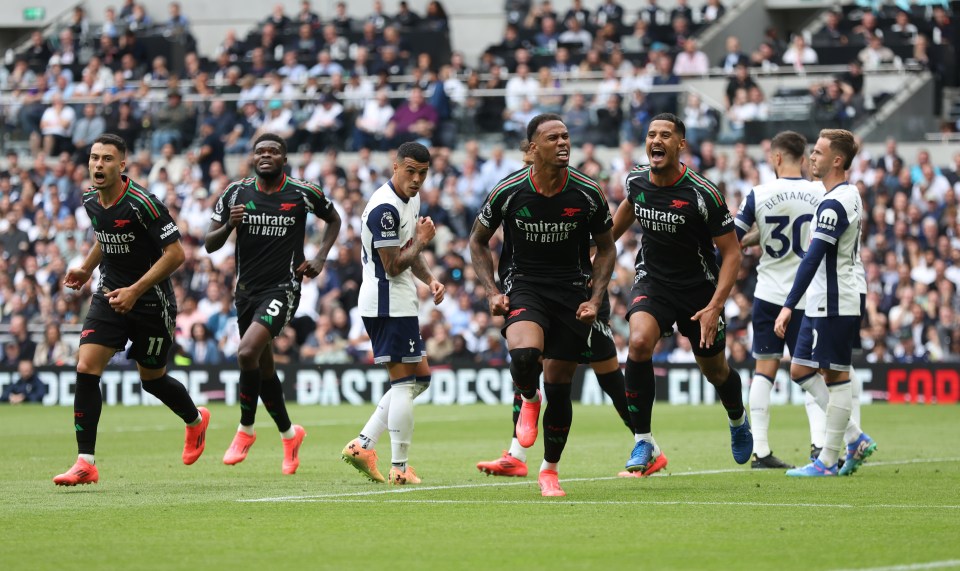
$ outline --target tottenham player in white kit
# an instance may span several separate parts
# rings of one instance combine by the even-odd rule
[[[807,292],[806,308],[791,365],[791,378],[802,385],[823,368],[828,392],[824,448],[813,462],[803,467],[786,471],[788,476],[809,477],[834,476],[838,474],[838,460],[850,419],[852,404],[852,394],[849,372],[851,366],[853,337],[859,327],[860,315],[859,279],[856,262],[860,241],[863,209],[858,189],[846,181],[845,174],[857,152],[858,146],[849,130],[823,129],[810,156],[812,174],[821,179],[827,190],[817,210],[811,242],[775,324],[775,333],[783,339],[800,298]],[[844,475],[852,474],[877,447],[867,435],[860,433],[856,441],[848,443]]]
[[[399,146],[391,179],[371,196],[361,217],[361,229],[363,276],[359,294],[359,310],[373,346],[375,362],[386,364],[391,385],[357,438],[348,443],[342,451],[342,458],[373,481],[385,482],[377,467],[376,443],[385,430],[389,430],[392,450],[392,466],[388,477],[391,485],[417,484],[421,481],[407,461],[414,426],[413,400],[429,386],[431,376],[423,341],[419,333],[417,292],[414,277],[428,285],[436,305],[444,298],[444,285],[431,274],[422,253],[436,233],[432,219],[419,217],[420,207],[419,189],[426,177],[430,163],[429,150],[418,143],[408,142]]]
[[[778,178],[774,181],[754,187],[747,195],[735,220],[737,236],[746,245],[745,235],[756,223],[761,253],[752,315],[753,329],[753,343],[752,352],[756,365],[749,393],[750,415],[754,440],[754,458],[750,466],[754,469],[781,469],[794,467],[773,455],[769,445],[770,397],[785,345],[793,355],[802,319],[800,314],[790,321],[783,339],[774,333],[774,322],[786,299],[809,240],[811,223],[823,193],[823,185],[802,178],[802,169],[807,143],[805,136],[786,130],[771,140],[770,161]],[[795,308],[799,313],[805,306],[803,295]]]

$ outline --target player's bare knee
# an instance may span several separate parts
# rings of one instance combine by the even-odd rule
[[[629,339],[629,358],[634,361],[641,362],[647,361],[652,359],[653,354],[657,339],[643,332],[632,332]]]
[[[259,347],[241,345],[238,350],[237,357],[241,370],[246,370],[255,369],[260,367],[260,357],[263,349]]]

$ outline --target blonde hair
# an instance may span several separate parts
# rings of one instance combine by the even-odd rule
[[[844,159],[843,169],[847,170],[851,168],[853,160],[859,151],[859,146],[856,141],[852,132],[842,129],[822,129],[818,137],[827,139],[831,150],[842,155]]]

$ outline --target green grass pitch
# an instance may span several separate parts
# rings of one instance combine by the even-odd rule
[[[724,412],[719,406],[685,407],[658,404],[654,411],[655,435],[671,461],[664,477],[616,479],[633,441],[610,407],[576,406],[572,431],[559,471],[566,498],[541,498],[534,479],[543,447],[538,441],[529,460],[531,475],[524,479],[487,477],[475,470],[476,461],[494,459],[509,442],[509,409],[505,406],[419,406],[411,462],[423,479],[423,486],[397,489],[369,482],[338,458],[341,448],[362,426],[373,407],[292,407],[290,417],[307,428],[300,471],[293,477],[280,474],[281,446],[274,426],[261,408],[258,441],[245,462],[231,468],[220,463],[240,416],[238,410],[214,405],[206,452],[194,466],[181,465],[182,425],[170,411],[157,407],[104,407],[98,449],[99,485],[57,489],[50,478],[70,467],[76,456],[69,408],[6,407],[0,410],[0,449],[7,468],[0,473],[1,568],[5,570],[82,569],[234,570],[247,569],[553,570],[654,569],[914,569],[960,567],[960,410],[955,406],[864,406],[864,427],[880,448],[856,476],[796,481],[776,471],[756,472],[732,462]],[[802,464],[809,446],[803,407],[773,407],[772,448],[782,459]],[[381,472],[389,470],[389,438],[379,444]]]

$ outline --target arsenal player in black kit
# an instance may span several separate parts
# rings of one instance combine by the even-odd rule
[[[539,377],[543,370],[548,403],[544,416],[545,450],[538,481],[543,496],[565,496],[558,482],[557,466],[566,442],[572,418],[570,383],[579,361],[589,352],[592,328],[611,277],[615,255],[609,207],[602,190],[594,181],[570,166],[570,134],[559,115],[544,113],[533,118],[526,128],[534,164],[506,177],[493,189],[481,209],[470,236],[470,252],[479,279],[486,289],[492,315],[506,315],[504,331],[511,357],[511,374],[523,401],[515,432],[520,445],[528,449],[537,439],[540,406]],[[493,278],[493,264],[489,242],[497,228],[503,225],[504,242],[499,264],[501,294]],[[598,250],[591,266],[589,238],[593,238]]]
[[[64,281],[66,288],[79,289],[89,280],[95,267],[100,266],[100,277],[81,333],[74,404],[74,423],[79,455],[74,467],[54,478],[54,484],[68,486],[98,482],[99,475],[94,458],[98,424],[102,407],[101,376],[110,359],[132,341],[128,356],[136,361],[143,390],[155,396],[187,423],[182,459],[185,464],[193,464],[203,452],[210,413],[204,408],[197,408],[183,385],[165,373],[167,358],[174,341],[173,333],[177,309],[169,276],[185,261],[179,231],[164,205],[142,187],[124,175],[126,145],[123,139],[113,134],[103,134],[95,140],[88,158],[92,188],[83,195],[83,203],[97,238],[81,267],[69,269]]]
[[[254,143],[252,160],[256,176],[231,183],[222,193],[215,206],[204,244],[208,253],[220,249],[235,228],[237,233],[235,252],[237,275],[235,299],[241,339],[238,351],[241,418],[237,432],[223,459],[225,464],[234,465],[243,461],[256,439],[254,424],[258,398],[262,400],[281,433],[284,455],[281,466],[283,474],[294,474],[299,466],[299,448],[306,434],[303,427],[291,423],[285,406],[281,383],[276,373],[271,342],[280,333],[297,310],[302,277],[317,278],[340,229],[341,220],[332,203],[317,186],[305,181],[287,177],[283,170],[287,160],[286,144],[280,136],[268,133],[258,137]],[[326,228],[314,260],[305,260],[303,249],[307,216],[311,212],[326,222]]]
[[[653,117],[646,138],[646,152],[651,165],[635,168],[626,178],[627,199],[620,204],[615,215],[614,236],[618,239],[636,220],[641,236],[641,246],[637,255],[635,281],[627,314],[630,328],[629,351],[625,374],[627,400],[632,413],[637,442],[626,465],[627,470],[649,475],[666,465],[666,460],[652,436],[651,417],[655,394],[655,379],[651,357],[659,337],[671,335],[675,323],[680,333],[690,339],[698,366],[709,382],[714,385],[729,417],[732,450],[735,461],[740,464],[747,462],[752,454],[753,440],[742,399],[742,384],[738,373],[729,367],[725,354],[725,339],[722,312],[740,266],[741,256],[732,218],[724,199],[715,186],[679,160],[680,152],[686,147],[684,123],[673,114],[665,113]],[[718,268],[715,258],[714,243],[722,255],[722,267]]]

